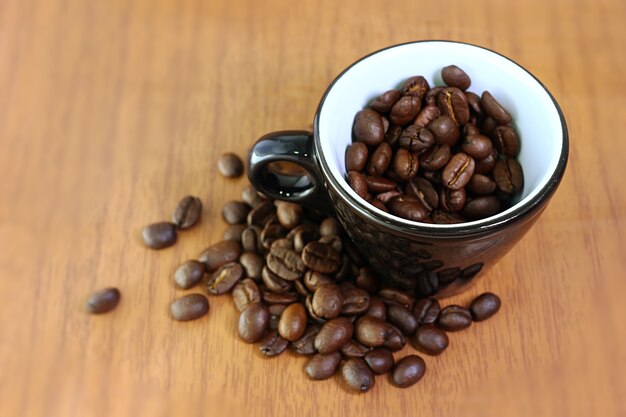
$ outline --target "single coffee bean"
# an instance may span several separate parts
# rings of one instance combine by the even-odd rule
[[[222,212],[222,216],[226,223],[231,224],[242,224],[246,222],[247,216],[251,209],[246,203],[239,201],[230,201],[223,205]]]
[[[458,124],[462,125],[468,122],[470,117],[469,106],[466,96],[460,89],[453,87],[446,87],[438,97],[437,103],[442,114],[449,116]]]
[[[388,113],[391,109],[394,104],[400,99],[401,93],[397,90],[393,89],[385,92],[374,100],[370,105],[372,109],[380,113]]]
[[[428,210],[423,206],[421,202],[414,197],[407,195],[400,195],[393,198],[386,204],[390,212],[395,215],[413,221],[423,221],[428,215]]]
[[[378,348],[371,350],[364,355],[364,359],[366,363],[372,371],[376,374],[384,374],[392,370],[394,365],[394,359],[392,353],[388,349],[382,348]]]
[[[297,226],[301,221],[303,214],[303,210],[301,205],[293,203],[287,202],[280,202],[277,208],[276,213],[280,224],[283,228],[291,230]]]
[[[365,198],[368,192],[368,188],[366,180],[364,175],[359,172],[355,171],[348,171],[348,182],[350,186],[361,198]]]
[[[117,307],[121,297],[120,291],[116,288],[108,287],[95,292],[89,297],[86,303],[86,309],[89,314],[102,314],[111,311]]]
[[[207,272],[212,272],[227,263],[237,261],[241,253],[241,247],[237,241],[221,241],[210,246],[201,253],[198,260],[205,264]]]
[[[267,306],[261,303],[251,303],[240,313],[238,324],[238,332],[241,339],[247,343],[254,343],[260,340],[265,333],[268,327],[270,314]]]
[[[356,321],[354,331],[356,340],[367,346],[374,347],[378,347],[382,346],[394,351],[400,350],[406,343],[406,339],[400,330],[393,325],[374,317],[365,314]]]
[[[247,185],[243,190],[241,196],[242,201],[243,201],[250,206],[254,208],[267,199],[260,195],[256,189],[251,185]]]
[[[398,143],[400,147],[419,155],[423,153],[435,143],[434,137],[431,131],[427,128],[422,128],[416,125],[412,125],[404,129],[399,139]]]
[[[454,190],[442,188],[440,192],[439,200],[440,204],[440,208],[449,212],[456,212],[462,210],[466,203],[467,199],[467,194],[464,188]]]
[[[398,304],[403,306],[411,310],[415,301],[414,297],[406,292],[393,288],[383,288],[377,294],[380,299],[384,302],[388,304]]]
[[[321,328],[319,332],[316,336],[314,344],[316,349],[319,353],[330,353],[338,350],[353,337],[353,325],[347,317],[337,317],[326,322]]]
[[[472,199],[464,206],[463,213],[464,217],[471,220],[475,220],[485,218],[497,214],[500,210],[501,201],[493,195],[483,196]]]
[[[369,176],[365,177],[367,185],[369,191],[373,193],[382,193],[391,191],[396,189],[397,183],[389,179],[383,177]]]
[[[484,113],[481,102],[480,97],[476,94],[472,92],[464,91],[471,111],[475,115],[482,117]],[[466,124],[465,126],[474,126]],[[478,134],[478,131],[474,132]]]
[[[441,115],[430,124],[429,128],[432,133],[435,143],[441,145],[454,146],[460,137],[460,132],[457,122],[447,115]]]
[[[392,324],[402,331],[402,333],[408,336],[414,334],[418,326],[418,321],[411,311],[405,307],[399,305],[395,305],[391,304],[387,309],[387,320]]]
[[[414,122],[414,125],[424,128],[429,126],[436,118],[440,116],[440,111],[438,107],[434,105],[428,105],[422,109],[417,116]]]
[[[310,380],[324,380],[333,376],[337,370],[341,362],[342,357],[339,352],[332,352],[327,354],[317,354],[311,357],[306,364],[304,370]]]
[[[266,259],[267,264],[267,268],[279,277],[285,280],[292,281],[301,278],[304,273],[306,266],[302,259],[295,251],[280,247],[272,249]]]
[[[454,65],[450,65],[443,68],[441,72],[442,79],[447,85],[451,87],[455,87],[462,90],[465,90],[470,87],[471,83],[470,77],[461,69]]]
[[[446,331],[457,331],[465,329],[471,325],[472,321],[471,313],[466,309],[457,305],[450,305],[441,310],[437,323],[439,327]]]
[[[393,159],[392,167],[395,173],[404,181],[409,181],[413,179],[417,174],[419,166],[419,159],[417,153],[412,153],[405,149],[400,148],[396,153]],[[383,191],[389,191],[388,189]]]
[[[248,304],[259,302],[261,301],[261,294],[257,285],[252,279],[246,278],[235,285],[232,291],[231,295],[236,308],[240,312],[246,308]]]
[[[209,304],[207,298],[201,294],[188,294],[174,301],[170,307],[171,314],[173,319],[179,321],[188,321],[197,319],[207,314],[209,310]]]
[[[485,113],[496,121],[501,125],[506,125],[511,123],[512,119],[511,115],[488,91],[484,91],[481,98],[481,103]]]
[[[404,126],[413,121],[420,111],[421,105],[421,101],[418,97],[410,96],[403,96],[392,106],[389,117],[392,124]]]
[[[391,382],[396,386],[400,388],[406,388],[415,384],[424,376],[426,368],[424,360],[420,357],[416,355],[408,355],[397,362],[391,374]]]
[[[377,176],[382,175],[386,171],[389,166],[391,162],[392,154],[392,150],[389,144],[383,141],[375,150],[372,154],[367,165],[366,170],[367,174],[373,176]]]
[[[463,141],[461,145],[461,151],[476,159],[481,159],[486,157],[490,155],[493,149],[493,146],[491,140],[485,136],[481,135],[471,135],[466,137]]]
[[[355,117],[354,126],[354,134],[356,140],[370,146],[375,146],[383,142],[385,133],[382,119],[379,113],[371,109],[365,109],[358,112]]]
[[[500,160],[496,161],[493,171],[494,179],[500,191],[509,194],[513,194],[521,191],[523,187],[523,173],[521,165],[514,159],[508,158],[505,160]]]
[[[142,231],[142,236],[146,246],[153,249],[162,249],[173,245],[177,239],[176,225],[168,222],[157,222],[144,227]]]
[[[338,236],[342,235],[343,231],[342,227],[336,219],[332,217],[326,217],[320,224],[319,234],[322,236]]]
[[[342,293],[339,287],[334,284],[326,284],[318,287],[314,292],[312,300],[312,308],[317,316],[327,319],[331,319],[336,317],[342,312],[343,298]]]
[[[204,264],[198,261],[194,260],[188,260],[179,266],[176,270],[174,276],[174,280],[177,286],[183,289],[188,289],[198,284],[201,280],[205,272],[205,268]]]
[[[429,212],[433,210],[439,206],[439,197],[431,182],[421,177],[417,177],[405,185],[405,193],[416,198],[426,209]]]
[[[413,312],[420,325],[425,324],[432,324],[436,322],[439,316],[441,310],[439,302],[435,299],[431,298],[424,298],[416,301]]]
[[[253,226],[257,226],[261,229],[265,227],[266,223],[275,215],[275,208],[271,201],[268,200],[261,203],[254,208],[248,213],[247,217],[247,221],[248,225]]]
[[[301,338],[296,341],[292,342],[291,346],[292,350],[298,354],[303,355],[312,355],[316,353],[314,342],[317,334],[322,327],[318,324],[309,324],[306,328],[304,333]]]
[[[277,330],[281,315],[286,308],[288,304],[269,304],[268,309],[270,314],[268,326],[269,330]]]
[[[368,392],[375,384],[374,374],[362,358],[350,358],[342,364],[341,371],[342,378],[347,387],[351,390],[357,392]]]
[[[211,275],[207,284],[207,290],[214,295],[220,295],[229,292],[243,276],[243,268],[239,263],[231,262],[222,266]]]
[[[468,189],[472,192],[479,195],[488,195],[494,192],[496,188],[496,183],[489,177],[485,175],[477,173],[476,174],[476,170],[474,174],[471,178],[467,186]]]
[[[368,309],[365,314],[379,319],[385,321],[387,317],[387,308],[386,304],[379,299],[375,297],[370,297],[370,304]]]
[[[462,152],[455,154],[445,167],[442,173],[442,179],[445,187],[451,189],[459,189],[466,186],[474,172],[475,163],[473,158]]]
[[[202,202],[198,197],[190,196],[190,195],[183,198],[178,204],[174,212],[172,222],[181,229],[187,229],[192,227],[197,223],[201,216],[202,210]]]
[[[499,310],[501,306],[501,302],[499,297],[492,293],[487,292],[480,295],[473,300],[471,304],[469,309],[471,313],[472,317],[474,321],[482,321],[487,319],[491,317],[496,314]]]
[[[515,158],[519,152],[520,146],[520,142],[519,137],[513,127],[507,125],[495,127],[491,132],[491,137],[497,151],[506,156],[513,158]]]
[[[354,340],[350,340],[340,350],[343,356],[347,358],[354,357],[364,357],[365,354],[371,350],[367,347]]]
[[[278,333],[284,338],[289,341],[295,341],[301,338],[306,328],[307,317],[305,309],[303,305],[299,303],[295,303],[288,306],[283,312],[278,324]]]
[[[247,277],[252,278],[257,280],[261,279],[261,273],[265,263],[262,257],[255,253],[251,252],[245,252],[239,257],[239,262],[242,266],[244,270],[244,275]]]
[[[274,357],[279,355],[287,349],[289,342],[285,339],[280,336],[277,331],[273,330],[267,333],[259,342],[259,349],[262,354],[267,357]]]
[[[431,324],[427,324],[419,327],[416,332],[415,337],[415,347],[422,352],[429,355],[439,355],[449,346],[449,338],[445,332]]]
[[[432,171],[438,170],[444,167],[448,163],[451,158],[451,151],[449,145],[435,145],[430,148],[424,153],[420,157],[420,164],[421,168],[425,170]]]
[[[242,239],[242,234],[244,230],[248,227],[244,224],[236,224],[234,225],[229,225],[225,230],[223,234],[223,240],[231,240],[236,242],[241,243]]]
[[[229,178],[233,178],[240,177],[244,170],[243,164],[240,158],[236,154],[232,153],[225,153],[219,158],[218,163],[218,169],[222,176]]]
[[[341,265],[342,260],[340,254],[330,246],[319,242],[320,241],[314,241],[307,244],[302,251],[302,261],[306,267],[318,272],[331,274],[337,272],[337,271]]]
[[[264,266],[262,270],[261,277],[263,282],[269,291],[276,294],[282,294],[287,292],[291,290],[293,285],[292,281],[288,281],[281,278],[276,274],[271,271],[267,266]]]
[[[403,96],[412,96],[417,98],[421,101],[430,88],[430,87],[426,79],[422,76],[415,76],[406,80],[404,83],[401,91]]]
[[[344,315],[359,315],[365,313],[369,309],[370,301],[370,294],[363,289],[356,287],[352,288],[345,288],[341,290],[343,302],[341,312]]]
[[[475,173],[481,174],[485,175],[491,173],[494,167],[497,160],[497,153],[494,148],[492,152],[488,157],[482,159],[475,162]]]

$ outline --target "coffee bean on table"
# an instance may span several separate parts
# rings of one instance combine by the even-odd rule
[[[355,287],[353,288],[345,288],[341,290],[343,302],[341,310],[341,313],[345,315],[360,315],[364,313],[369,309],[370,303],[370,294],[366,290]]]
[[[473,321],[482,321],[487,319],[491,317],[496,314],[499,310],[501,306],[501,302],[499,297],[492,293],[487,292],[480,295],[473,300],[471,304],[469,309],[471,313]]]
[[[470,87],[471,83],[470,77],[461,69],[455,65],[450,65],[443,68],[441,72],[442,79],[448,86],[453,87],[457,87],[458,89],[465,90]]]
[[[231,295],[236,308],[240,312],[244,310],[247,306],[249,304],[261,301],[261,293],[257,285],[252,279],[246,278],[237,283],[233,289]]]
[[[250,206],[254,208],[267,199],[261,196],[253,186],[250,184],[243,189],[241,196],[242,201],[243,201]]]
[[[330,246],[319,242],[320,241],[314,241],[307,244],[302,251],[302,261],[306,267],[318,272],[331,274],[337,272],[342,262],[340,254]]]
[[[484,110],[486,114],[495,120],[501,125],[506,125],[512,122],[512,118],[509,112],[492,96],[490,92],[484,91],[481,98],[481,103]]]
[[[375,379],[372,370],[367,365],[363,359],[359,358],[349,358],[341,365],[341,373],[343,381],[350,390],[357,392],[368,392],[375,384]]]
[[[424,360],[420,357],[416,355],[408,355],[397,362],[394,367],[390,378],[392,383],[399,388],[406,388],[416,383],[424,376],[426,368]]]
[[[208,292],[214,295],[220,295],[229,292],[243,276],[243,268],[239,263],[233,262],[229,262],[213,272],[207,283],[207,288]]]
[[[120,292],[117,288],[109,287],[94,292],[88,299],[86,303],[86,309],[89,314],[101,314],[109,312],[116,308],[120,300],[121,296]]]
[[[314,323],[307,326],[304,333],[301,338],[296,341],[292,342],[291,346],[292,350],[298,354],[303,355],[311,355],[317,352],[314,345],[315,339],[321,327],[320,325]]]
[[[222,212],[222,216],[226,223],[231,224],[242,224],[246,222],[247,216],[251,209],[247,204],[241,201],[230,201],[223,205]]]
[[[281,315],[286,308],[288,304],[269,304],[268,308],[270,315],[268,327],[271,330],[277,330]]]
[[[259,252],[262,247],[260,243],[260,238],[261,230],[256,226],[247,226],[243,231],[241,235],[241,245],[244,251],[253,253],[255,252]]]
[[[340,364],[342,356],[339,352],[333,352],[326,354],[317,354],[311,357],[304,367],[305,372],[310,380],[324,380],[329,378],[334,375]]]
[[[370,351],[370,348],[363,345],[352,339],[346,343],[340,350],[344,357],[364,357],[365,354]]]
[[[441,310],[437,323],[440,328],[446,331],[458,331],[470,327],[472,321],[472,317],[470,311],[458,305],[450,305]]]
[[[362,142],[366,145],[371,146],[379,145],[384,139],[384,128],[382,119],[379,113],[371,109],[365,109],[358,112],[356,115],[354,123],[354,135],[356,140]]]
[[[242,340],[247,343],[254,343],[260,340],[263,336],[268,327],[269,321],[269,310],[263,303],[251,303],[241,312],[238,323],[238,333]]]
[[[364,314],[377,318],[381,320],[385,321],[387,316],[387,309],[386,304],[379,299],[375,297],[370,297],[370,304],[368,310]]]
[[[399,329],[406,335],[412,335],[416,330],[418,326],[418,322],[416,318],[413,314],[408,308],[398,305],[393,305],[393,304],[388,307],[387,312],[387,319],[390,323],[394,325]]]
[[[299,300],[299,294],[294,292],[274,293],[276,292],[262,291],[262,297],[264,302],[270,305],[275,304],[291,304]]]
[[[226,263],[236,261],[239,257],[241,253],[241,247],[237,241],[221,241],[210,246],[201,253],[198,260],[206,265],[206,271],[210,272],[214,271]]]
[[[262,202],[251,210],[248,214],[246,220],[249,226],[257,226],[261,229],[265,227],[266,223],[275,215],[275,208],[271,201],[267,200]]]
[[[197,223],[201,216],[202,210],[202,202],[198,197],[190,196],[185,196],[178,204],[173,215],[173,223],[181,229],[187,229],[192,227]]]
[[[289,341],[295,341],[301,338],[306,328],[307,318],[305,307],[300,303],[295,303],[290,305],[283,311],[278,324],[278,333],[284,338]]]
[[[198,284],[201,280],[204,275],[205,271],[205,265],[199,261],[193,260],[188,260],[179,266],[175,271],[174,280],[178,287],[182,289],[188,289]]]
[[[319,353],[330,353],[338,350],[352,338],[353,330],[353,325],[349,319],[345,317],[338,317],[328,321],[322,326],[315,339],[314,346]]]
[[[263,258],[257,254],[252,252],[245,252],[239,257],[239,262],[242,266],[244,270],[244,275],[247,277],[252,278],[257,280],[261,278],[261,273],[265,263]]]
[[[197,319],[207,314],[209,310],[209,304],[207,298],[201,294],[188,294],[174,301],[170,307],[171,314],[173,319],[179,321],[188,321]]]
[[[241,243],[242,239],[242,234],[244,230],[248,227],[244,224],[235,224],[233,225],[229,225],[225,230],[223,234],[223,240],[232,240]]]
[[[146,246],[153,249],[162,249],[173,245],[177,239],[176,225],[168,222],[157,222],[144,227],[142,231],[142,236]]]
[[[365,315],[356,320],[354,333],[356,340],[365,345],[371,347],[386,347],[392,351],[396,351],[400,349],[406,344],[406,340],[401,331],[393,325],[372,316]]]
[[[431,298],[424,298],[416,301],[413,312],[420,325],[421,324],[432,324],[436,322],[441,310],[439,302],[435,299]]]
[[[393,368],[394,364],[394,359],[392,353],[388,349],[382,348],[377,348],[368,352],[364,355],[364,359],[366,363],[372,371],[376,374],[384,374],[388,372]]]
[[[347,147],[345,158],[345,163],[346,171],[355,171],[362,172],[365,168],[368,158],[369,153],[366,145],[362,142],[355,142]]]
[[[285,248],[273,247],[266,259],[268,269],[282,279],[292,281],[301,278],[307,268],[303,260],[295,251]]]
[[[225,153],[218,159],[218,169],[221,174],[222,175],[227,178],[233,178],[240,177],[242,174],[244,169],[243,164],[241,160],[236,154],[232,153]]]
[[[427,324],[419,327],[415,334],[415,347],[422,352],[429,355],[439,355],[449,346],[449,340],[447,334],[442,330],[431,324]]]
[[[336,317],[341,313],[343,302],[343,298],[341,290],[337,285],[329,283],[329,284],[318,286],[313,295],[312,302],[312,308],[317,316],[327,319],[331,319]]]
[[[275,329],[271,331],[267,332],[259,342],[259,349],[262,354],[267,357],[274,357],[279,355],[284,352],[287,348],[289,344],[287,340],[281,337]]]

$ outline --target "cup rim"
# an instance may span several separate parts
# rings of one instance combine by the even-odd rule
[[[427,236],[444,237],[453,238],[486,233],[501,229],[525,217],[543,205],[554,192],[560,183],[564,174],[569,154],[569,139],[566,121],[563,112],[553,95],[541,81],[523,66],[511,59],[491,49],[470,43],[445,40],[422,40],[396,44],[374,51],[356,60],[335,77],[324,93],[320,101],[315,115],[313,127],[315,150],[319,166],[328,185],[362,216],[372,219],[376,223],[402,234],[417,234]],[[319,131],[319,125],[321,112],[327,98],[336,83],[353,67],[372,56],[387,50],[407,45],[433,42],[437,43],[460,44],[482,49],[505,59],[518,67],[532,77],[547,94],[551,100],[559,116],[562,132],[562,145],[558,161],[546,184],[531,198],[526,201],[522,201],[513,206],[510,213],[507,217],[490,216],[484,219],[462,223],[445,225],[417,222],[401,218],[378,210],[362,199],[358,199],[345,191],[333,173],[326,159],[321,157],[321,141]]]

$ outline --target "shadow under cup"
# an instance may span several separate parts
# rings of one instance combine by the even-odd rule
[[[546,88],[530,73],[509,59],[490,50],[467,44],[442,41],[425,41],[394,46],[374,53],[359,60],[336,78],[323,96],[315,117],[314,133],[295,131],[269,134],[260,139],[250,152],[250,180],[259,190],[276,198],[320,206],[330,199],[330,205],[352,239],[379,276],[390,285],[415,292],[418,297],[434,296],[443,297],[460,291],[482,271],[495,262],[511,249],[536,221],[558,186],[565,170],[568,154],[567,128],[560,108]],[[471,77],[472,84],[468,90],[479,94],[488,89],[511,114],[522,143],[518,159],[524,170],[524,188],[512,207],[494,216],[477,221],[447,225],[420,223],[400,218],[380,210],[360,198],[345,181],[345,150],[352,140],[352,128],[355,114],[381,93],[399,86],[406,79],[415,75],[423,75],[431,86],[443,85],[440,75],[442,68],[452,64],[459,66]],[[300,166],[300,173],[291,177],[274,172],[281,163]]]

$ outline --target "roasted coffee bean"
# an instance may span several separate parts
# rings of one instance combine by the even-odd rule
[[[223,240],[231,240],[236,242],[241,243],[242,239],[242,234],[244,230],[245,230],[247,226],[243,224],[237,224],[233,225],[229,225],[225,230],[223,234]]]
[[[326,322],[321,328],[316,336],[314,344],[316,349],[319,353],[330,353],[338,350],[353,337],[353,325],[349,319],[345,317],[337,317]]]
[[[305,274],[303,278],[303,282],[306,287],[310,291],[314,292],[321,286],[325,284],[334,284],[334,280],[330,276],[314,271],[308,270]]]
[[[437,105],[437,99],[440,94],[444,89],[446,87],[440,86],[436,87],[434,87],[429,90],[426,94],[424,98],[424,102],[425,101],[427,105]]]
[[[407,293],[397,289],[393,288],[383,288],[377,294],[380,299],[384,302],[391,304],[393,303],[401,305],[411,310],[415,301],[414,297]]]
[[[142,236],[146,246],[153,249],[162,249],[171,246],[176,243],[177,237],[176,225],[168,222],[157,222],[144,227],[142,231]]]
[[[117,307],[121,297],[120,291],[116,288],[108,287],[95,292],[89,297],[86,303],[86,309],[89,314],[102,314],[111,311]]]
[[[221,241],[210,246],[201,253],[199,257],[199,261],[205,264],[207,272],[211,272],[214,271],[226,263],[237,261],[241,253],[241,247],[237,241]]]
[[[491,135],[494,129],[498,126],[498,122],[492,118],[488,116],[485,116],[481,124],[481,132],[486,135]]]
[[[301,278],[306,268],[305,264],[300,256],[295,251],[280,247],[276,248],[272,248],[266,259],[268,269],[279,277],[285,280],[292,281]]]
[[[382,193],[391,191],[396,189],[397,183],[389,179],[383,177],[367,176],[365,178],[367,183],[368,191],[375,193]],[[401,151],[399,150],[398,153]]]
[[[415,76],[406,80],[403,85],[401,92],[403,96],[412,96],[417,98],[421,101],[430,88],[430,87],[426,79],[422,76]]]
[[[461,145],[461,150],[465,153],[471,157],[475,159],[481,159],[486,157],[490,155],[493,149],[493,146],[491,140],[485,136],[481,135],[471,135],[466,137],[463,141]]]
[[[393,89],[385,92],[374,100],[370,105],[372,109],[380,113],[388,113],[391,109],[394,104],[400,99],[401,93],[397,90]]]
[[[222,266],[212,274],[208,281],[207,286],[208,292],[214,295],[219,295],[230,291],[243,276],[243,268],[239,263],[231,262]]]
[[[359,315],[365,313],[369,309],[370,299],[369,293],[363,289],[356,287],[352,288],[345,288],[341,290],[343,302],[341,312],[344,315]]]
[[[391,371],[394,365],[394,359],[392,353],[388,349],[382,348],[377,348],[372,350],[371,350],[364,355],[364,360],[371,370],[376,374],[384,374]]]
[[[471,313],[473,321],[482,321],[487,319],[491,317],[496,314],[499,310],[501,306],[501,302],[498,296],[492,293],[487,292],[480,295],[473,300],[469,308]]]
[[[307,244],[302,251],[302,257],[301,259],[305,266],[314,271],[331,274],[337,272],[337,271],[341,265],[342,260],[340,254],[330,246],[319,242],[320,241],[314,241]]]
[[[414,334],[418,326],[418,322],[416,318],[408,308],[399,305],[395,305],[391,304],[387,309],[387,319],[390,323],[394,325],[403,332],[407,336]]]
[[[250,206],[254,208],[267,199],[260,195],[255,188],[251,185],[247,185],[242,192],[241,197],[242,201],[243,201]]]
[[[301,338],[306,328],[307,316],[306,311],[303,305],[299,303],[290,304],[283,312],[278,323],[278,333],[284,338],[289,341],[295,341]]]
[[[262,229],[266,224],[275,214],[275,208],[271,201],[264,201],[258,205],[249,212],[247,216],[247,222],[250,226],[254,225]]]
[[[479,174],[475,172],[468,183],[467,188],[472,192],[479,195],[486,195],[490,194],[494,192],[496,188],[496,183],[489,177],[483,174]]]
[[[379,299],[375,297],[370,297],[370,304],[368,310],[364,314],[377,318],[381,320],[385,321],[387,317],[387,308],[386,304]]]
[[[417,301],[413,309],[413,313],[417,320],[420,325],[425,324],[432,324],[436,322],[439,316],[441,310],[439,302],[435,299],[431,298],[424,298]]]
[[[331,217],[327,217],[320,223],[319,234],[322,236],[339,236],[344,232],[339,222],[335,218]]]
[[[423,221],[428,215],[428,211],[426,207],[424,207],[420,201],[414,197],[407,195],[400,195],[393,198],[386,204],[390,212],[395,215],[413,221]]]
[[[218,161],[218,169],[222,176],[229,178],[233,178],[240,177],[243,173],[244,170],[243,163],[237,155],[233,153],[225,153],[221,155]]]
[[[429,355],[439,355],[449,346],[449,338],[445,332],[431,324],[427,324],[419,327],[416,332],[415,337],[415,348],[422,352]]]
[[[293,285],[292,281],[288,281],[281,278],[276,274],[271,271],[266,265],[262,270],[261,277],[263,282],[269,291],[273,293],[280,294],[285,293],[291,290]]]
[[[410,96],[403,96],[392,106],[389,117],[392,124],[404,126],[412,122],[419,113],[421,106],[421,102],[418,97]]]
[[[479,131],[478,127],[471,123],[466,123],[463,128],[462,130],[464,138],[465,137],[475,135],[479,135],[480,133],[480,129]]]
[[[300,222],[302,218],[303,212],[302,206],[298,204],[287,202],[280,202],[277,207],[276,213],[280,224],[283,228],[288,229],[292,229],[297,226]]]
[[[438,97],[437,103],[442,115],[450,116],[458,125],[462,125],[468,122],[470,117],[469,107],[467,99],[464,93],[460,89],[453,87],[446,87]]]
[[[452,213],[444,211],[439,210],[435,210],[431,215],[433,222],[437,224],[456,224],[465,222],[466,220],[461,216],[457,213]]]
[[[469,327],[472,323],[472,319],[470,311],[458,305],[449,305],[441,310],[437,323],[440,328],[446,331],[458,331]]]
[[[344,362],[341,367],[341,371],[342,379],[348,389],[357,392],[366,392],[373,388],[375,381],[374,374],[364,361],[362,358],[350,358]]]
[[[202,210],[202,202],[198,197],[190,196],[190,195],[183,198],[178,204],[174,212],[172,221],[179,229],[187,229],[192,227],[197,223],[201,216]]]
[[[354,340],[349,340],[340,350],[343,356],[347,358],[354,357],[364,357],[365,354],[371,350],[367,347]]]
[[[464,217],[470,220],[475,220],[485,218],[497,214],[500,210],[500,200],[496,197],[492,195],[487,196],[483,196],[472,199],[464,206],[463,213]]]
[[[260,340],[265,333],[268,327],[270,314],[267,306],[261,303],[251,303],[240,313],[238,324],[238,333],[242,340],[247,343],[254,343]]]
[[[497,153],[495,149],[494,149],[491,154],[484,158],[475,162],[475,173],[481,174],[485,175],[491,173],[493,169],[497,160]]]
[[[188,294],[174,301],[170,306],[170,311],[173,319],[179,321],[188,321],[197,319],[207,314],[209,310],[209,304],[207,298],[201,294]]]
[[[405,191],[406,194],[414,197],[427,209],[428,213],[439,206],[439,197],[431,182],[421,177],[416,177],[414,180],[406,184]]]
[[[379,113],[371,109],[365,109],[358,112],[356,115],[354,123],[354,135],[356,140],[370,146],[375,146],[383,142],[385,133],[382,119]]]
[[[380,284],[378,280],[372,271],[367,267],[361,267],[359,271],[355,281],[357,287],[361,288],[371,293],[375,293],[379,288]]]
[[[442,173],[442,179],[445,187],[451,189],[459,189],[464,187],[469,181],[474,172],[475,163],[473,158],[464,153],[456,153],[445,167]]]
[[[327,319],[331,319],[336,317],[342,312],[343,298],[342,293],[340,289],[337,285],[329,283],[318,287],[313,294],[312,303],[312,308],[317,316]]]
[[[501,125],[506,125],[511,123],[512,119],[511,115],[488,91],[484,91],[481,98],[481,103],[485,113],[496,121]]]
[[[241,245],[246,252],[259,253],[263,253],[263,248],[261,244],[260,239],[261,229],[257,226],[249,226],[242,232],[241,241]]]
[[[177,286],[183,289],[188,289],[198,284],[201,280],[205,272],[205,268],[204,264],[198,261],[194,260],[188,260],[179,266],[176,270],[174,276],[174,280]]]
[[[287,238],[282,238],[274,241],[271,245],[270,250],[273,248],[280,248],[278,247],[286,248],[292,250],[293,250],[293,241]]]
[[[395,173],[404,181],[409,181],[416,177],[419,167],[419,159],[417,153],[412,153],[405,149],[401,148],[396,153],[393,159],[392,167]],[[389,189],[387,190],[380,190],[383,191],[390,191]],[[369,187],[371,191],[373,189]],[[395,183],[393,183],[394,187]]]
[[[465,205],[467,200],[467,196],[466,192],[464,188],[454,190],[442,188],[440,192],[439,200],[440,204],[440,208],[449,212],[456,212],[462,210]]]
[[[268,224],[262,231],[260,237],[263,248],[267,250],[271,248],[273,241],[283,238],[287,235],[287,230],[282,225],[278,224]]]
[[[457,122],[447,115],[441,115],[430,124],[429,128],[432,133],[435,143],[442,145],[446,145],[451,146],[455,145],[460,137],[460,132]]]
[[[348,171],[348,181],[350,186],[360,197],[365,198],[367,194],[368,190],[366,180],[364,175],[356,171]]]
[[[462,90],[466,90],[471,84],[470,78],[463,70],[458,67],[454,65],[450,65],[442,68],[441,74],[443,81],[449,86],[458,88]]]
[[[304,224],[306,225],[301,225],[291,231],[290,236],[293,232],[293,243],[294,249],[297,253],[301,253],[306,245],[310,242],[319,239],[319,229],[311,224]]]
[[[338,252],[341,253],[343,250],[343,245],[342,241],[340,237],[336,235],[327,235],[323,236],[318,240],[319,242],[330,246]],[[343,255],[346,256],[348,255]]]
[[[390,125],[390,126],[385,135],[385,142],[389,144],[390,146],[394,146],[397,142],[403,130],[402,126],[396,125]]]
[[[277,330],[281,315],[286,308],[288,304],[269,304],[268,308],[270,315],[268,327],[271,330]]]
[[[476,94],[472,92],[465,91],[466,98],[467,98],[470,109],[473,113],[474,114],[480,117],[482,117],[484,113],[481,102],[480,97]],[[466,126],[472,126],[474,125],[470,125],[466,124]]]
[[[432,133],[428,128],[423,128],[415,125],[411,125],[404,129],[399,139],[398,143],[400,147],[414,153],[421,154],[431,147],[436,142]]]
[[[231,293],[234,304],[238,311],[243,311],[247,305],[253,303],[261,301],[261,294],[258,287],[254,281],[248,278],[241,281],[235,285]]]
[[[310,380],[324,380],[329,378],[335,374],[341,362],[342,357],[339,352],[332,352],[327,354],[317,354],[311,357],[306,364],[304,370]]]
[[[397,362],[391,374],[391,382],[396,386],[400,388],[406,388],[415,384],[424,376],[426,368],[424,360],[420,357],[415,355],[408,355]]]
[[[377,318],[368,315],[364,315],[357,320],[355,324],[355,328],[354,332],[356,340],[365,345],[371,347],[378,347],[382,346],[394,351],[400,350],[406,343],[406,339],[400,330],[393,325]]]
[[[345,158],[345,163],[346,171],[355,171],[362,172],[365,168],[368,158],[368,150],[366,145],[362,142],[355,142],[347,147]]]
[[[522,167],[516,159],[508,158],[505,160],[500,160],[496,161],[493,171],[494,179],[500,191],[509,194],[516,193],[522,190],[524,184]]]
[[[420,164],[421,168],[425,170],[432,171],[438,170],[444,167],[448,163],[451,158],[451,151],[449,145],[435,145],[420,156]]]
[[[506,125],[502,126],[498,126],[491,131],[491,137],[497,151],[506,156],[513,158],[515,158],[519,152],[520,146],[520,142],[519,137],[513,127]]]
[[[440,116],[440,111],[438,107],[434,105],[429,105],[421,109],[413,124],[420,127],[428,127],[436,118]]]
[[[292,350],[298,354],[303,355],[312,355],[316,353],[314,342],[317,334],[322,327],[318,324],[309,324],[306,328],[304,333],[301,338],[296,341],[292,342],[291,346]]]
[[[392,150],[389,144],[383,141],[373,152],[366,167],[366,173],[372,176],[377,176],[382,175],[386,171],[389,166],[391,162],[392,154]]]
[[[239,262],[242,266],[244,270],[244,275],[257,280],[261,279],[261,273],[265,263],[263,259],[258,254],[250,252],[245,252],[239,257]]]
[[[277,331],[273,330],[265,334],[265,336],[260,340],[259,345],[259,349],[262,354],[267,357],[274,357],[279,355],[287,349],[289,342],[285,339],[280,336]]]

